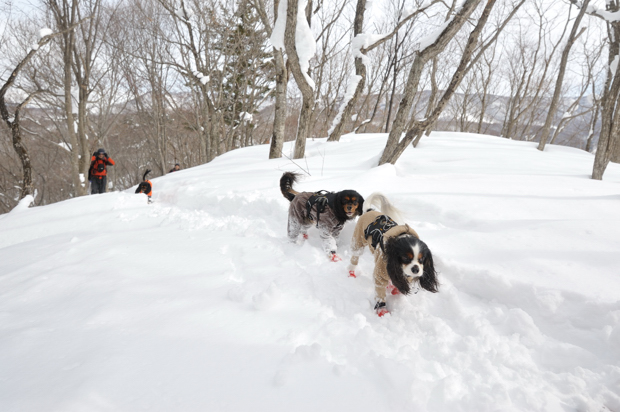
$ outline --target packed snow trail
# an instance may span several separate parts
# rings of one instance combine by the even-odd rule
[[[620,167],[611,165],[602,183],[587,179],[592,156],[578,150],[552,146],[542,154],[532,144],[482,136],[436,133],[405,154],[396,166],[373,167],[385,142],[385,135],[344,136],[340,143],[308,142],[306,166],[312,175],[298,184],[302,191],[354,189],[365,195],[380,190],[409,215],[408,221],[432,249],[442,285],[439,292],[387,298],[391,313],[380,319],[373,312],[372,258],[363,254],[357,279],[346,276],[353,223],[346,224],[338,243],[343,262],[328,262],[315,229],[302,246],[289,243],[286,236],[287,201],[279,193],[278,180],[284,170],[299,170],[288,159],[266,160],[267,146],[232,151],[208,164],[154,179],[154,205],[132,191],[80,198],[0,216],[0,409],[9,411],[70,410],[121,411],[148,410],[219,411],[344,411],[562,411],[571,410],[620,411],[620,327],[619,234]]]

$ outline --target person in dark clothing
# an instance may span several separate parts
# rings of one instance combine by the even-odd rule
[[[175,172],[180,170],[180,166],[177,162],[174,167],[168,172],[170,173]]]
[[[103,148],[101,148],[93,154],[89,171],[89,179],[91,183],[91,194],[98,194],[106,192],[107,184],[107,165],[113,166],[115,163],[107,154]]]
[[[151,181],[146,179],[146,176],[150,173],[150,169],[147,169],[143,176],[143,180],[138,186],[135,192],[136,194],[141,193],[143,193],[147,195],[148,199],[148,203],[152,203],[152,198],[151,200],[152,192],[152,183]]]

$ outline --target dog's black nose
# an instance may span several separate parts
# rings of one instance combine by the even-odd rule
[[[414,274],[417,274],[419,271],[419,266],[415,265],[417,266],[412,267],[412,269],[411,269]]]

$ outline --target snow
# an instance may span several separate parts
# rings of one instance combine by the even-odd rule
[[[429,34],[421,39],[420,40],[417,45],[417,50],[421,52],[435,43],[440,36],[452,22],[456,16],[460,11],[464,5],[464,2],[462,2],[447,20],[440,26]],[[426,3],[423,7],[427,7]]]
[[[620,12],[610,12],[591,5],[587,7],[587,13],[591,14],[595,14],[598,15],[608,22],[615,22],[620,21]]]
[[[308,74],[310,66],[310,61],[314,56],[316,52],[316,43],[314,36],[306,18],[305,10],[307,4],[307,0],[299,0],[298,14],[297,19],[295,44],[302,73],[310,86],[313,90],[315,88],[315,84],[312,78]]]
[[[299,0],[297,20],[295,36],[295,45],[302,73],[305,79],[312,89],[315,89],[315,84],[308,74],[310,66],[310,61],[314,56],[316,52],[316,42],[311,29],[306,19],[305,10],[307,4],[307,0]],[[279,2],[278,13],[278,17],[276,21],[270,38],[270,42],[275,49],[285,50],[284,40],[284,36],[286,28],[287,0],[283,0]]]
[[[435,43],[440,36],[452,21],[454,17],[453,15],[449,20],[445,21],[442,25],[433,31],[428,35],[422,38],[417,45],[417,50],[421,52]]]
[[[81,197],[42,207],[18,206],[19,212],[0,216],[0,411],[136,411],[348,411],[620,411],[620,303],[618,299],[620,166],[610,163],[603,181],[590,180],[593,156],[577,149],[550,145],[541,153],[533,143],[470,134],[434,133],[406,151],[396,165],[375,166],[387,137],[382,134],[344,135],[340,142],[308,141],[303,165],[311,172],[295,189],[312,191],[353,188],[366,196],[379,190],[408,215],[406,220],[432,249],[441,284],[439,293],[389,297],[390,314],[381,319],[373,313],[372,257],[367,253],[361,257],[357,279],[346,276],[353,223],[346,224],[338,243],[343,262],[328,262],[315,228],[302,246],[286,241],[287,202],[279,192],[278,181],[284,170],[300,171],[289,159],[268,159],[268,144],[228,152],[210,163],[153,179],[153,205],[133,190]],[[283,150],[288,154],[295,142],[288,142]]]
[[[352,53],[354,58],[364,58],[366,57],[362,52],[361,54],[361,49],[365,49],[377,42],[388,36],[388,34],[373,34],[361,33],[356,35],[352,41],[352,45],[351,45],[353,53]]]
[[[619,58],[620,58],[620,55],[616,55],[610,64],[610,70],[613,76],[615,76],[617,70]]]
[[[39,38],[37,39],[41,40],[44,37],[53,34],[53,30],[49,28],[43,28],[39,30]]]
[[[24,212],[24,211],[28,210],[29,206],[34,202],[34,196],[30,195],[26,195],[23,199],[21,199],[18,203],[11,211],[12,214]]]
[[[342,119],[342,115],[346,107],[352,99],[358,86],[360,81],[362,80],[362,76],[356,75],[354,71],[350,76],[349,80],[343,101],[340,106],[339,111],[335,117],[328,131],[328,135],[330,135]]]
[[[240,120],[243,122],[252,122],[253,120],[253,115],[249,113],[245,112],[241,112],[239,115]]]
[[[284,37],[286,26],[287,1],[281,0],[278,5],[278,11],[277,16],[278,16],[274,25],[271,37],[269,39],[274,48],[284,51],[285,49],[284,41]]]

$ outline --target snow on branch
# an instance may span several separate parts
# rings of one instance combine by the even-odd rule
[[[333,131],[340,122],[344,111],[346,107],[353,97],[360,81],[363,79],[360,75],[352,74],[349,80],[343,101],[340,106],[339,112],[334,119],[330,128],[328,131],[328,135],[331,135]]]
[[[609,11],[600,9],[597,7],[592,5],[588,5],[586,9],[586,13],[593,16],[600,18],[610,23],[620,21],[620,11]],[[576,0],[568,0],[578,8],[581,9],[583,5],[583,3]],[[606,1],[606,4],[610,5],[610,2]]]
[[[277,18],[271,35],[269,40],[275,49],[285,50],[284,39],[284,35],[286,27],[287,1],[285,0],[280,0],[277,12]]]
[[[409,9],[404,16],[400,19],[398,24],[392,31],[391,33],[373,35],[361,33],[353,40],[354,54],[355,52],[356,44],[362,54],[364,54],[389,40],[408,22],[420,14],[425,12],[434,5],[441,2],[441,0],[432,0],[425,3],[416,10]]]
[[[295,37],[295,44],[302,73],[312,89],[315,89],[315,84],[312,78],[308,74],[310,66],[310,61],[316,53],[316,43],[314,36],[306,18],[305,12],[307,0],[299,0],[299,4],[297,16],[297,21]],[[286,1],[281,0],[281,4]]]

